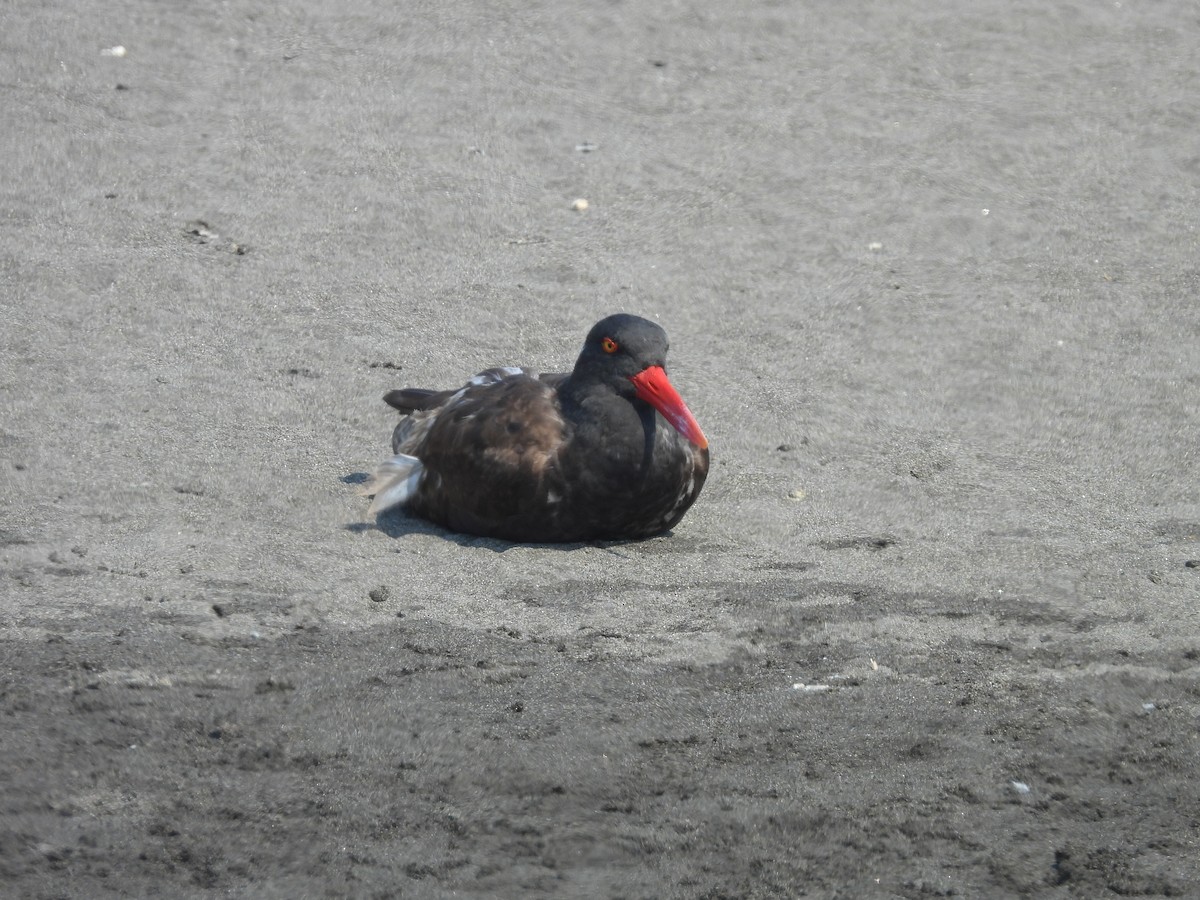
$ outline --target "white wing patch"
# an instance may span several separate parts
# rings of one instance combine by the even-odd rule
[[[506,379],[532,373],[522,367],[506,366],[491,368],[474,376],[468,381],[468,386],[479,386],[496,383]]]
[[[398,453],[380,465],[372,479],[362,486],[363,493],[375,495],[367,514],[377,515],[387,510],[407,504],[416,491],[424,472],[423,463],[416,457]]]

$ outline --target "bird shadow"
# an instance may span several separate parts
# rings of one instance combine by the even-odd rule
[[[466,534],[452,531],[407,513],[402,509],[392,509],[381,514],[373,521],[366,520],[347,524],[341,527],[346,531],[356,534],[378,531],[392,538],[399,538],[413,535],[425,535],[458,544],[463,547],[487,549],[499,553],[522,548],[568,551],[592,547],[621,555],[620,550],[629,546],[650,543],[671,535],[671,532],[640,540],[593,541],[560,543],[511,542],[503,539]],[[371,477],[368,473],[352,472],[338,479],[347,485],[360,485],[366,483]]]

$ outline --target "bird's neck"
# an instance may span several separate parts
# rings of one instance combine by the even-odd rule
[[[615,386],[605,382],[583,377],[576,373],[570,376],[559,388],[558,393],[564,409],[571,408],[583,409],[594,408],[598,404],[606,404],[629,399],[622,396]]]
[[[564,417],[573,424],[573,445],[582,452],[585,448],[592,465],[600,465],[602,460],[610,463],[626,472],[632,462],[640,472],[648,459],[655,428],[655,410],[632,394],[624,396],[611,383],[582,382],[574,384],[570,378],[558,391]]]

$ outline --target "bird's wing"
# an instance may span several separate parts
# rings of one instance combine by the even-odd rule
[[[556,399],[555,384],[562,379],[541,379],[527,370],[507,368],[486,370],[457,391],[430,391],[411,388],[393,392],[386,398],[390,405],[410,412],[397,427],[393,439],[394,456],[382,466],[366,489],[377,496],[373,508],[376,512],[415,501],[430,514],[443,520],[461,516],[482,520],[517,515],[558,488],[555,462],[570,433]]]

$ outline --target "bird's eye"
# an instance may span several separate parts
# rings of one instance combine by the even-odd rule
[[[606,353],[610,354],[615,353],[618,349],[618,343],[610,337],[604,337],[600,343],[601,349]]]

